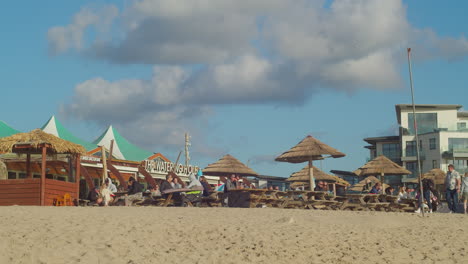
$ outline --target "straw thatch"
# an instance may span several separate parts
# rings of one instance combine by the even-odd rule
[[[315,180],[325,181],[329,182],[333,182],[337,184],[346,186],[350,185],[347,181],[338,177],[339,176],[331,175],[327,174],[314,166],[312,166],[313,170],[313,173]],[[294,173],[285,181],[292,182],[303,182],[301,183],[307,182],[307,186],[308,186],[310,178],[309,177],[309,170],[308,166],[306,166],[300,171]]]
[[[392,175],[406,175],[411,174],[411,172],[392,161],[386,157],[382,155],[380,155],[355,171],[353,172],[357,175],[360,176],[379,175],[383,174]]]
[[[84,147],[80,145],[64,140],[55,136],[51,134],[46,133],[39,129],[36,129],[32,131],[27,133],[19,133],[8,137],[0,138],[0,153],[9,153],[16,152],[15,146],[24,145],[31,145],[31,152],[37,151],[38,153],[40,150],[40,146],[44,144],[49,144],[48,153],[57,153],[80,154],[84,154],[86,151]]]
[[[440,169],[438,168],[434,168],[436,169],[432,169],[424,174],[423,175],[424,178],[431,178],[437,186],[438,185],[445,184],[446,173]]]
[[[363,188],[367,181],[370,181],[372,184],[373,185],[378,182],[380,183],[380,180],[378,179],[374,176],[369,176],[367,177],[356,184],[354,185],[350,188],[348,189],[351,191],[361,192],[363,189]]]
[[[425,178],[432,179],[434,182],[434,184],[439,185],[445,184],[445,179],[446,175],[445,172],[440,169],[436,168],[424,173],[423,175],[423,179]],[[410,183],[419,183],[419,178],[415,178],[415,179],[408,181]]]
[[[258,173],[257,173],[232,156],[227,154],[215,163],[209,164],[206,168],[202,170],[204,175],[225,176],[231,174],[236,174],[242,176],[258,176]]]
[[[309,135],[295,146],[289,150],[285,152],[276,158],[275,161],[278,161],[294,163],[299,163],[306,162],[310,160],[317,160],[322,159],[326,157],[330,157],[337,158],[346,156],[337,150],[325,144]]]
[[[309,181],[309,170],[308,165],[301,170],[292,174],[292,176],[285,180],[289,182],[302,181]],[[316,167],[312,165],[313,171],[313,173],[315,180],[326,180],[330,181],[334,180],[333,176],[328,174],[327,174]]]

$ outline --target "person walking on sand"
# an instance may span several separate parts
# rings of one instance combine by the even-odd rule
[[[445,181],[446,198],[450,212],[451,213],[456,213],[457,211],[458,195],[460,191],[461,179],[461,178],[458,172],[454,169],[454,165],[450,164],[448,166],[448,170]]]
[[[460,191],[462,195],[463,206],[464,210],[464,214],[467,214],[468,212],[467,211],[468,193],[468,173],[465,173],[465,174],[462,181],[461,186],[461,191]]]

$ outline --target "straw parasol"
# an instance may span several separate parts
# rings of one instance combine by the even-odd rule
[[[436,185],[441,185],[445,183],[445,179],[446,175],[445,172],[438,168],[434,168],[436,169],[432,169],[424,174],[423,175],[423,179],[425,178],[432,179]],[[412,183],[419,183],[419,179],[417,178],[416,177],[415,179],[408,182]]]
[[[16,153],[21,152],[22,147],[27,147],[29,152],[35,152],[39,153],[42,145],[49,145],[46,151],[53,153],[83,154],[87,152],[84,147],[80,145],[64,140],[53,135],[45,132],[39,129],[36,129],[32,131],[27,133],[19,133],[8,137],[0,138],[0,153]]]
[[[296,145],[276,158],[275,161],[287,162],[292,163],[297,163],[308,162],[308,172],[310,187],[311,191],[315,187],[312,160],[318,160],[329,157],[338,158],[343,157],[346,155],[309,135]]]
[[[367,177],[356,184],[354,185],[350,188],[348,189],[351,191],[361,192],[362,191],[364,186],[367,182],[371,182],[373,186],[376,183],[380,183],[380,180],[378,179],[374,176],[369,176]]]
[[[294,188],[297,187],[303,186],[304,187],[310,187],[309,176],[308,174],[309,172],[308,166],[306,166],[300,171],[294,173],[287,179],[285,180],[288,182],[292,182],[290,186]],[[327,174],[316,167],[312,165],[313,171],[313,173],[315,180],[325,181],[327,182],[331,182],[335,185],[335,184],[343,186],[349,186],[350,184],[345,180],[338,177],[339,176],[331,175]],[[336,187],[334,186],[334,192]]]
[[[355,171],[353,172],[359,176],[380,175],[380,181],[384,184],[384,174],[397,175],[406,175],[411,174],[411,172],[392,161],[383,155],[380,155]]]
[[[251,169],[234,157],[228,154],[227,154],[215,163],[209,164],[206,168],[202,170],[204,175],[221,176],[227,176],[231,174],[235,174],[241,176],[258,176],[258,173],[257,173]]]

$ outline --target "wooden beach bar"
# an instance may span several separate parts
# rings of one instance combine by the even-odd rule
[[[17,157],[12,156],[8,166],[20,166],[24,163],[26,174],[23,179],[10,179],[6,178],[0,179],[0,205],[53,205],[57,197],[64,197],[68,198],[65,202],[70,203],[70,206],[73,201],[78,201],[79,187],[80,172],[81,164],[80,158],[81,154],[85,153],[85,149],[80,145],[64,140],[44,132],[40,128],[27,133],[20,133],[0,139],[0,153],[14,153]],[[65,181],[46,177],[52,169],[60,170],[64,176]],[[25,162],[21,160],[21,156],[25,156]],[[40,156],[39,160],[36,156]]]

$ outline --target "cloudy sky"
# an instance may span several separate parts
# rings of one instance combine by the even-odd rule
[[[203,167],[229,152],[261,174],[287,176],[306,164],[293,165],[273,162],[274,157],[293,146],[309,134],[347,154],[345,158],[316,163],[326,171],[331,169],[354,170],[365,162],[368,155],[362,139],[369,136],[391,135],[396,133],[395,104],[410,103],[406,48],[413,47],[416,103],[460,104],[468,106],[466,93],[468,42],[465,36],[467,20],[464,13],[468,4],[449,5],[433,0],[333,0],[135,0],[97,1],[30,1],[26,9],[23,1],[11,1],[0,12],[2,38],[0,53],[3,63],[0,73],[1,100],[0,119],[20,130],[27,131],[40,126],[54,113],[77,136],[92,142],[110,123],[133,143],[154,152],[160,152],[173,159],[182,148],[185,131],[192,135],[192,163]]]

